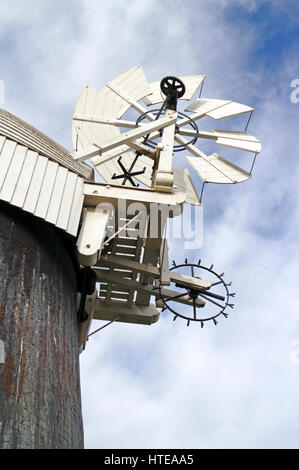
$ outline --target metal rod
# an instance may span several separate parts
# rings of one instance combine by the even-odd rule
[[[249,117],[245,128],[245,132],[246,132],[250,121],[253,113],[253,111],[251,111]]]
[[[252,170],[253,170],[257,155],[257,152],[254,157],[254,159],[251,167],[250,174],[252,174]]]
[[[108,239],[103,245],[104,246],[106,245],[114,238],[124,229],[140,215],[139,213],[137,214],[128,222],[123,226]]]
[[[203,90],[204,80],[203,80],[201,84],[199,95],[199,98],[201,98],[202,90]]]
[[[203,182],[200,196],[200,202],[202,202],[202,198],[204,189],[205,182]]]
[[[225,307],[224,306],[216,302],[209,298],[205,295],[203,294],[198,294],[205,299],[221,308]]]
[[[97,329],[88,335],[87,338],[88,340],[88,338],[96,333],[101,330],[108,326],[115,321],[116,321],[122,317],[119,316],[117,317],[113,320],[112,320],[101,327]]]

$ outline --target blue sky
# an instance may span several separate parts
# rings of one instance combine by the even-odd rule
[[[32,124],[71,151],[71,121],[74,105],[83,86],[91,85],[97,88],[132,66],[141,65],[149,81],[158,80],[166,75],[207,74],[202,96],[209,98],[229,99],[252,106],[256,109],[248,130],[262,140],[263,150],[257,160],[253,178],[243,184],[228,186],[207,185],[204,198],[204,247],[183,254],[177,240],[171,246],[171,256],[177,260],[201,258],[221,272],[225,271],[237,294],[233,313],[215,327],[208,325],[202,330],[171,319],[165,312],[159,322],[150,327],[114,324],[91,338],[80,360],[86,448],[298,448],[298,419],[299,353],[295,347],[299,339],[298,280],[299,251],[298,246],[298,119],[299,105],[291,102],[291,80],[298,78],[298,31],[299,7],[297,1],[213,0],[101,0],[52,0],[2,0],[0,8],[1,78],[5,85],[5,102],[1,106]],[[229,148],[220,154],[246,166],[247,157]],[[218,126],[210,119],[205,124],[209,130]],[[238,120],[228,122],[230,126],[242,123]]]

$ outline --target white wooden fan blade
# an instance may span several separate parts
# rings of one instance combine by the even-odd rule
[[[254,111],[254,108],[245,105],[240,103],[224,100],[219,100],[200,98],[188,106],[184,111],[197,113],[202,112],[206,115],[215,119],[220,119],[237,115],[245,113]]]
[[[112,138],[119,135],[120,131],[117,127],[109,125],[88,122],[83,120],[77,119],[76,116],[86,116],[91,117],[95,115],[105,115],[106,118],[116,118],[122,106],[122,103],[114,99],[112,92],[104,88],[99,91],[92,87],[86,85],[82,90],[75,107],[74,114],[75,120],[73,117],[72,126],[72,142],[74,151],[81,150],[84,146],[78,139],[77,129],[87,127],[93,129],[100,140]]]
[[[243,182],[249,179],[251,175],[247,172],[215,153],[211,154],[213,155],[208,156],[204,159],[202,158],[186,156],[187,160],[197,173],[204,182],[224,184],[231,184]]]
[[[193,205],[201,205],[199,197],[190,177],[188,169],[186,168],[173,167],[173,174],[174,180],[173,184],[180,193],[186,193],[186,199],[185,203]]]
[[[198,135],[199,139],[204,139],[215,140],[216,144],[223,145],[242,150],[248,151],[254,153],[259,153],[261,150],[261,144],[259,140],[248,132],[244,131],[219,130],[215,130],[210,132],[202,131],[197,132],[192,129],[186,129],[180,128],[179,134],[184,135],[192,137]]]
[[[117,116],[118,118],[122,117],[125,113],[132,105],[132,103],[136,102],[141,99],[148,95],[152,93],[150,86],[140,65],[134,67],[123,73],[111,81],[107,83],[106,87],[114,94],[114,98],[120,103],[121,107],[119,112]]]
[[[192,112],[201,116],[205,115],[210,112],[216,109],[231,103],[231,100],[210,99],[206,98],[200,98],[195,101],[188,106],[185,110],[185,111],[190,112]]]
[[[182,98],[179,99],[186,100],[190,100],[205,78],[205,75],[196,75],[192,76],[185,76],[179,77],[183,82],[186,88],[186,90]],[[149,96],[146,96],[143,100],[148,106],[160,103],[165,100],[165,95],[161,92],[160,85],[160,81],[150,83],[150,85],[152,92]]]
[[[211,131],[217,138],[216,142],[217,144],[235,148],[242,150],[248,151],[254,153],[260,153],[261,149],[261,142],[255,137],[249,133],[245,131],[237,131],[217,130]]]
[[[227,104],[220,108],[214,110],[207,113],[208,116],[213,118],[213,119],[217,120],[242,114],[252,112],[255,110],[251,107],[240,103],[234,102],[232,102]]]

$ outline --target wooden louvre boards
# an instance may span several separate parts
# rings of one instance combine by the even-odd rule
[[[0,199],[39,217],[74,236],[77,232],[84,198],[83,191],[84,180],[80,176],[37,152],[6,137],[0,135]]]
[[[143,72],[141,67],[137,66],[118,76],[99,91],[92,87],[84,87],[76,104],[73,118],[72,131],[72,138],[74,151],[86,148],[93,144],[94,141],[105,142],[121,135],[119,128],[113,125],[89,121],[85,120],[90,118],[94,119],[101,118],[105,120],[120,118],[134,103],[152,92]],[[108,155],[115,154],[115,158],[103,162],[103,158],[95,157],[90,158],[95,167],[99,172],[106,182],[121,185],[123,180],[113,180],[112,175],[122,173],[118,161],[121,154],[123,165],[128,169],[136,155],[126,146],[122,146],[112,151]],[[151,172],[153,163],[148,157],[142,156],[134,168],[138,171],[146,167],[147,171],[145,177],[140,176],[140,180],[147,179]]]
[[[45,135],[33,127],[10,113],[0,108],[0,135],[7,137],[9,139],[13,140],[42,155],[86,179],[91,179],[92,177],[93,171],[91,167],[84,163],[74,161],[74,160],[68,151]]]

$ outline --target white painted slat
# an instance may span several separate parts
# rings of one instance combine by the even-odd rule
[[[0,189],[1,189],[7,173],[9,167],[15,151],[17,143],[15,142],[7,139],[5,142],[0,155]]]
[[[261,145],[260,143],[245,141],[233,139],[223,138],[218,138],[216,142],[217,144],[226,146],[255,153],[259,153],[261,150]]]
[[[18,207],[23,207],[23,206],[32,177],[36,163],[38,155],[38,153],[32,150],[28,150],[24,161],[22,169],[12,198],[11,203],[12,204]]]
[[[206,98],[200,98],[195,101],[188,106],[188,107],[184,110],[188,112],[199,113],[199,112],[203,115],[204,115],[214,110],[230,103],[231,103],[231,100],[210,99]]]
[[[261,144],[259,140],[254,136],[247,132],[237,131],[216,130],[212,133],[217,136],[216,144],[223,145],[255,153],[259,153],[261,150]]]
[[[10,202],[13,196],[15,188],[17,184],[23,165],[27,150],[25,146],[17,145],[8,170],[6,176],[5,180],[3,183],[2,188],[0,194],[0,198],[5,201]]]
[[[54,162],[49,161],[46,169],[44,177],[37,204],[34,214],[38,217],[45,219],[46,217],[51,198],[52,193],[58,168],[58,164]]]
[[[225,138],[240,140],[248,141],[253,142],[260,143],[259,139],[258,139],[247,131],[226,130],[213,130],[212,133],[218,137]]]
[[[240,103],[234,102],[232,102],[227,104],[220,108],[214,110],[207,113],[207,115],[217,120],[242,114],[254,111],[254,108],[245,105]]]
[[[79,97],[74,110],[74,116],[80,115],[89,117],[95,115],[105,116],[107,118],[115,119],[117,116],[123,104],[122,100],[116,100],[114,94],[109,89],[105,88],[98,91],[92,87],[84,87]],[[83,120],[73,119],[72,124],[72,140],[74,151],[84,146],[77,147],[77,126],[83,127],[90,124]],[[98,129],[100,134],[108,130],[104,128],[112,128],[107,132],[115,132],[112,126],[97,123],[93,123],[93,128]],[[109,93],[106,93],[108,89]]]
[[[31,179],[30,184],[25,200],[23,207],[24,210],[31,213],[34,213],[37,204],[40,191],[43,181],[46,168],[49,160],[45,157],[39,155],[37,159],[33,174]]]
[[[250,178],[251,175],[229,161],[221,157],[217,154],[213,153],[212,155],[206,157],[206,159],[186,156],[187,160],[197,173],[204,182],[215,183],[229,184],[234,183],[239,183],[245,181]]]
[[[70,216],[67,228],[67,232],[75,236],[77,235],[80,220],[84,199],[84,183],[83,179],[78,177],[71,209],[70,212]]]
[[[140,65],[134,67],[123,73],[117,77],[107,84],[107,86],[113,88],[115,87],[131,97],[134,101],[138,101],[151,93],[151,88]],[[128,109],[127,105],[124,101],[122,111],[124,115],[124,108]]]
[[[200,205],[200,201],[199,197],[190,177],[188,169],[184,168],[173,167],[174,185],[178,188],[179,192],[186,193],[186,203],[194,205]]]
[[[6,139],[6,137],[1,135],[0,136],[0,154],[4,145],[4,143]]]
[[[56,224],[62,199],[64,192],[66,180],[68,172],[67,168],[59,167],[58,170],[55,181],[48,210],[47,214],[46,219],[49,223]]]
[[[58,217],[56,225],[61,229],[66,230],[69,222],[70,214],[71,209],[74,197],[74,194],[77,182],[78,177],[76,174],[69,172],[67,178],[63,196],[62,199]]]

